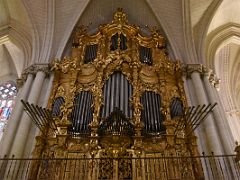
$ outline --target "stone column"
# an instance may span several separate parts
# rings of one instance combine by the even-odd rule
[[[215,124],[213,116],[210,114],[199,127],[200,138],[204,138],[204,143],[205,147],[202,148],[208,153],[212,152],[212,150],[216,154],[223,154],[223,151],[219,137],[219,133]],[[198,105],[204,105],[202,104],[208,105],[209,103],[203,84],[200,73],[202,73],[203,69],[202,65],[194,64],[187,66],[188,76],[191,77],[193,88],[195,92],[196,98]]]
[[[27,141],[32,125],[32,122],[28,115],[24,112],[20,122],[16,136],[15,140],[14,138],[14,143],[11,150],[11,154],[13,154],[16,156],[14,157],[20,158],[24,155],[23,154]],[[38,99],[41,91],[42,87],[46,74],[41,69],[37,69],[41,71],[38,71],[35,78],[29,95],[28,100],[29,103],[37,104]]]
[[[26,75],[27,77],[25,84],[19,89],[17,97],[15,106],[12,113],[9,121],[8,122],[7,127],[4,133],[0,146],[1,151],[0,152],[0,157],[2,157],[5,155],[9,155],[9,152],[13,143],[15,135],[16,135],[17,129],[22,116],[23,111],[23,107],[21,101],[20,101],[21,99],[26,100],[28,97],[29,93],[32,83],[34,76],[32,73],[30,73]]]
[[[49,78],[45,78],[44,83],[45,84],[42,88],[38,102],[38,105],[42,107],[47,107],[48,101],[51,94],[52,86],[54,77],[54,73],[47,77]],[[34,123],[31,128],[30,135],[29,134],[28,138],[24,154],[24,157],[32,157],[32,154],[31,154],[33,151],[36,143],[36,137],[41,134],[39,129],[37,128],[36,127]],[[49,74],[51,72],[45,72]]]
[[[214,94],[217,93],[214,88],[212,84],[210,84],[210,80],[208,79],[213,75],[210,70],[205,69],[205,71],[203,75],[203,80],[207,95],[208,95],[210,103],[214,104],[215,103],[217,102],[219,104],[213,109],[213,113],[215,124],[219,133],[219,137],[225,154],[233,154],[234,146],[234,144],[232,136],[230,134],[230,128],[226,121],[227,121],[226,116],[223,115],[223,113],[221,114],[220,110],[222,106],[221,107],[221,102],[219,101],[218,100]]]

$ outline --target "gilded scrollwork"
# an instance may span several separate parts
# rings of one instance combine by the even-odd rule
[[[56,139],[55,153],[56,157],[65,157],[67,152],[71,152],[75,151],[86,154],[93,157],[97,157],[102,152],[106,152],[113,157],[120,157],[121,153],[130,150],[138,157],[142,157],[145,153],[160,152],[165,154],[183,153],[192,149],[186,146],[186,140],[184,135],[175,134],[176,127],[178,122],[184,120],[180,118],[171,119],[170,104],[173,98],[179,98],[183,103],[183,108],[187,106],[182,77],[183,69],[182,65],[179,61],[173,62],[167,55],[165,45],[165,41],[156,28],[151,29],[150,37],[144,37],[141,32],[139,27],[128,24],[126,15],[120,8],[114,15],[112,23],[105,25],[101,25],[98,32],[93,35],[89,35],[86,28],[82,27],[76,30],[73,41],[73,49],[71,57],[65,57],[61,60],[54,60],[51,65],[51,69],[54,73],[54,79],[52,93],[48,104],[52,104],[57,97],[64,97],[64,103],[60,106],[61,116],[56,119],[56,124],[59,132],[51,137]],[[117,136],[112,137],[100,138],[99,128],[103,119],[101,116],[101,111],[104,101],[103,97],[104,85],[109,79],[112,74],[117,71],[120,71],[131,85],[133,89],[130,101],[133,116],[129,119],[134,126],[133,135],[128,137],[120,138]],[[92,114],[92,119],[89,125],[90,132],[87,137],[72,137],[68,131],[72,124],[70,117],[74,107],[75,95],[85,91],[89,91],[93,97],[91,106]],[[142,117],[143,105],[141,98],[146,91],[150,91],[155,93],[161,97],[161,105],[160,112],[164,119],[162,124],[165,129],[164,134],[159,133],[146,138],[143,134],[144,125]],[[140,46],[146,47],[151,49],[152,64],[150,65],[140,61]],[[84,60],[87,46],[97,44],[96,54],[89,63]],[[203,67],[194,65],[187,68],[188,72],[202,71]],[[112,36],[117,34],[117,42],[115,50],[111,49]],[[121,45],[120,40],[124,35],[127,39],[126,43],[127,49],[121,49]],[[102,177],[105,177],[106,170],[102,170]],[[123,164],[130,167],[127,162],[120,162]],[[197,153],[193,142],[194,150],[193,155]],[[131,175],[127,173],[127,175],[121,174],[122,177]]]

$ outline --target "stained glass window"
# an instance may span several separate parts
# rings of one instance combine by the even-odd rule
[[[12,111],[14,105],[14,101],[16,97],[17,91],[16,84],[13,82],[10,81],[0,85],[0,140],[1,138],[3,133],[6,126],[8,120]]]

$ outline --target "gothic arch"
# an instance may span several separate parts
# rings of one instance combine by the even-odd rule
[[[233,23],[229,23],[219,27],[213,31],[209,34],[206,40],[206,46],[205,44],[206,50],[206,61],[203,63],[208,67],[214,69],[214,57],[216,53],[217,50],[222,46],[224,46],[224,42],[227,42],[228,39],[234,36],[239,37],[240,37],[240,25],[238,24]]]
[[[163,34],[169,42],[170,46],[166,48],[168,48],[169,53],[172,57],[172,59],[179,58],[181,57],[180,53],[175,41],[176,41],[171,34],[169,29],[170,29],[164,19],[158,15],[157,16],[157,12],[150,7],[150,3],[146,0],[142,0],[137,3],[140,4],[144,4],[143,9],[144,7],[144,13],[148,13],[146,17],[150,16],[152,18],[148,18],[148,19],[152,19],[149,25],[147,20],[145,20],[142,24],[141,19],[146,19],[143,15],[140,17],[131,12],[130,8],[128,7],[130,3],[123,3],[119,2],[115,4],[111,4],[107,3],[106,4],[107,0],[106,1],[96,2],[100,3],[104,3],[104,7],[105,9],[97,9],[103,7],[103,6],[98,6],[98,5],[95,1],[95,5],[94,5],[93,1],[87,1],[84,5],[84,6],[79,13],[79,11],[75,14],[73,22],[64,35],[60,45],[58,46],[61,47],[57,50],[56,57],[57,58],[61,58],[66,55],[63,53],[67,52],[67,48],[72,46],[68,44],[71,43],[72,35],[75,31],[75,28],[82,25],[89,26],[89,30],[92,31],[96,29],[99,24],[103,24],[109,21],[105,19],[110,19],[112,14],[118,7],[122,7],[124,11],[126,11],[130,19],[129,23],[132,24],[139,24],[144,28],[146,28],[146,24],[147,26],[148,24],[150,29],[151,28],[155,26],[161,31],[161,34]],[[100,15],[101,17],[100,21],[96,21],[92,22],[89,20],[96,19],[92,17],[86,17],[90,10],[88,9],[95,9],[96,11],[100,11]],[[103,13],[107,9],[105,8],[109,8],[109,12],[107,13]],[[86,23],[86,19],[90,19],[88,20],[90,21]],[[109,14],[111,16],[107,17],[105,17]],[[134,21],[131,21],[131,17]],[[139,11],[136,12],[139,14]]]
[[[207,39],[206,50],[206,63],[205,61],[206,66],[214,70],[220,80],[220,86],[219,95],[225,111],[227,114],[228,121],[235,139],[239,139],[240,135],[236,129],[240,127],[239,120],[239,111],[240,105],[238,100],[240,99],[239,92],[240,85],[236,79],[240,77],[239,68],[239,56],[240,34],[240,25],[235,23],[228,23],[216,29],[209,34]]]

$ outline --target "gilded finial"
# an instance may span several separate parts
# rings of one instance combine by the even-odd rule
[[[113,19],[113,23],[122,24],[127,23],[127,17],[125,13],[124,13],[122,8],[118,8],[116,12],[114,14]]]

